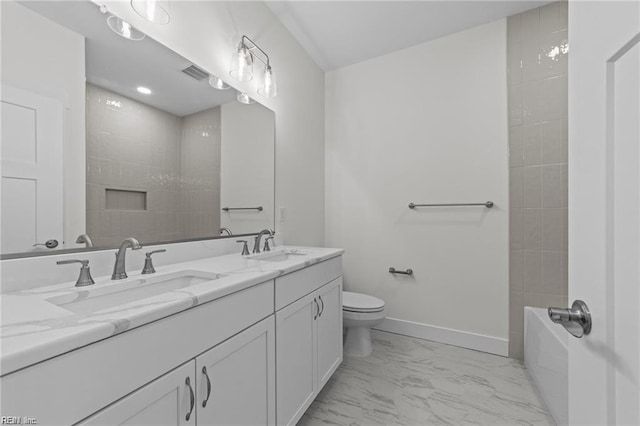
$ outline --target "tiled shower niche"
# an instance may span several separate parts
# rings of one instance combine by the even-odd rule
[[[183,117],[176,116],[87,83],[87,231],[96,246],[118,245],[124,238],[132,236],[143,242],[164,241],[216,234],[220,223],[220,107],[214,108]]]

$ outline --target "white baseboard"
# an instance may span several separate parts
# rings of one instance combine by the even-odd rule
[[[502,356],[508,356],[509,343],[508,339],[504,339],[477,334],[458,330],[450,329],[419,323],[392,318],[387,318],[378,326],[374,329],[437,342],[461,347],[489,353]]]

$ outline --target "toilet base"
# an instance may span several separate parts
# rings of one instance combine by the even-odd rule
[[[372,350],[370,327],[349,327],[346,332],[346,336],[343,349],[345,355],[359,357],[365,357],[371,354]]]

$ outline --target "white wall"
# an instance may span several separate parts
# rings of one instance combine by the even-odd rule
[[[279,93],[276,98],[266,99],[258,96],[255,82],[243,83],[233,82],[234,86],[245,90],[253,97],[276,112],[276,206],[286,207],[286,222],[276,221],[276,230],[283,233],[287,244],[324,245],[324,74],[263,2],[171,1],[171,22],[167,25],[154,25],[137,16],[128,2],[107,2],[110,11],[126,20],[155,39],[208,71],[230,81],[228,71],[231,58],[243,33],[248,36],[269,54],[273,69],[277,76]]]
[[[249,233],[272,227],[274,208],[274,181],[272,173],[274,161],[274,113],[257,103],[249,105],[232,102],[221,106],[221,150],[220,201],[222,207],[250,207],[263,206],[263,211],[238,211],[222,212],[220,216],[220,227],[227,227],[235,234]]]
[[[326,245],[345,248],[344,265],[345,289],[374,295],[385,300],[387,316],[401,321],[388,321],[382,328],[416,335],[506,355],[508,332],[508,170],[506,66],[506,23],[502,20],[331,72],[326,74],[326,154],[325,161],[326,211]],[[441,203],[482,202],[493,200],[497,206],[490,210],[483,207],[427,208],[409,210],[407,203]],[[400,269],[413,268],[414,277],[393,276],[387,272],[390,266]]]
[[[64,215],[65,243],[69,248],[80,247],[74,244],[77,236],[85,231],[85,74],[84,39],[83,37],[38,15],[26,8],[10,0],[0,2],[1,12],[1,29],[2,83],[17,87],[61,100],[66,107],[65,120],[65,135],[63,159],[64,165]]]

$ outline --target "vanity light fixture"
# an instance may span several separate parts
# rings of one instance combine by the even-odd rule
[[[209,84],[214,88],[220,90],[226,90],[230,88],[231,87],[227,84],[220,78],[214,75],[210,75],[209,80]]]
[[[139,31],[132,26],[127,22],[115,16],[110,14],[107,19],[107,23],[110,29],[117,34],[122,37],[130,40],[137,41],[143,40],[145,38],[145,34]]]
[[[141,86],[138,86],[137,89],[138,92],[143,94],[148,95],[152,93],[152,92],[149,88]]]
[[[259,94],[266,97],[273,97],[277,95],[276,80],[271,66],[269,57],[263,49],[245,35],[243,35],[240,43],[232,59],[230,74],[233,78],[239,81],[244,82],[252,80],[253,76],[253,65],[254,59],[257,59],[265,65],[262,77],[261,85],[258,90]]]
[[[237,94],[237,101],[243,104],[251,104],[256,103],[254,102],[256,101],[249,97],[247,93],[238,91]]]
[[[268,64],[265,68],[263,75],[263,82],[262,86],[258,89],[258,93],[263,96],[268,97],[275,97],[277,94],[277,89],[275,77],[271,68]]]
[[[157,24],[168,24],[170,20],[169,7],[169,0],[131,0],[130,4],[136,13],[147,21]]]
[[[241,42],[232,60],[230,71],[230,75],[235,79],[242,82],[250,81],[253,77],[253,56],[248,47],[242,42]]]

